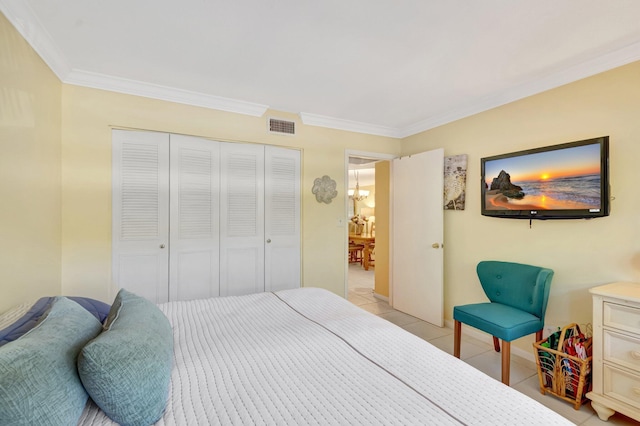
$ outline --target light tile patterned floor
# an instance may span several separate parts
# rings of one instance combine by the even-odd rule
[[[350,264],[349,271],[349,286],[348,299],[356,305],[383,318],[428,341],[435,346],[448,353],[453,354],[453,330],[448,328],[440,328],[394,309],[387,303],[373,296],[373,288],[374,276],[373,268],[366,272],[360,264]],[[634,420],[617,413],[606,422],[600,420],[588,402],[578,410],[574,410],[570,404],[551,395],[541,395],[539,388],[539,383],[535,364],[527,360],[512,354],[510,380],[512,387],[538,401],[578,425],[588,426],[623,425],[639,425]],[[461,349],[461,359],[497,380],[501,378],[501,361],[500,354],[494,351],[492,345],[467,336],[463,335]]]

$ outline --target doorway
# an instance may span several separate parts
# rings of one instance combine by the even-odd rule
[[[376,212],[382,210],[388,212],[389,185],[376,185],[376,168],[395,157],[391,155],[363,152],[347,151],[345,161],[345,216],[346,220],[345,233],[345,298],[349,298],[350,293],[363,296],[374,296],[388,302],[388,290],[382,294],[376,294],[377,281],[382,274],[380,281],[384,282],[384,287],[388,289],[388,267],[384,267],[383,262],[388,263],[388,254],[385,261],[380,259],[377,253],[388,253],[389,245],[388,240],[377,238],[380,219]],[[379,229],[388,228],[388,222]],[[381,220],[385,221],[384,213]],[[381,242],[387,247],[381,247]]]
[[[348,208],[347,223],[349,236],[348,257],[348,292],[361,296],[373,294],[375,286],[375,207],[376,200],[375,173],[375,163],[379,160],[360,157],[349,157],[348,202]]]

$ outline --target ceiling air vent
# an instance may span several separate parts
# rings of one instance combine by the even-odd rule
[[[269,131],[271,132],[284,134],[295,135],[295,122],[272,118],[269,118]]]

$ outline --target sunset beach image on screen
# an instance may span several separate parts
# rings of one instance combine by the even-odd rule
[[[601,146],[598,142],[591,144],[541,152],[531,153],[486,161],[484,165],[485,187],[485,210],[527,210],[534,211],[557,210],[585,210],[597,213],[601,208]]]

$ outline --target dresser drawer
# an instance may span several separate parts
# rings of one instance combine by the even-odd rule
[[[605,302],[603,305],[603,325],[606,327],[610,327],[631,332],[632,333],[636,333],[640,335],[640,309],[610,302]]]
[[[637,371],[640,373],[640,338],[637,338],[621,334],[607,330],[605,330],[604,333],[603,357],[605,361],[612,362],[617,364]]]
[[[640,406],[640,376],[623,371],[608,365],[604,365],[603,374],[604,378],[603,383],[603,393],[607,396],[636,407]]]

